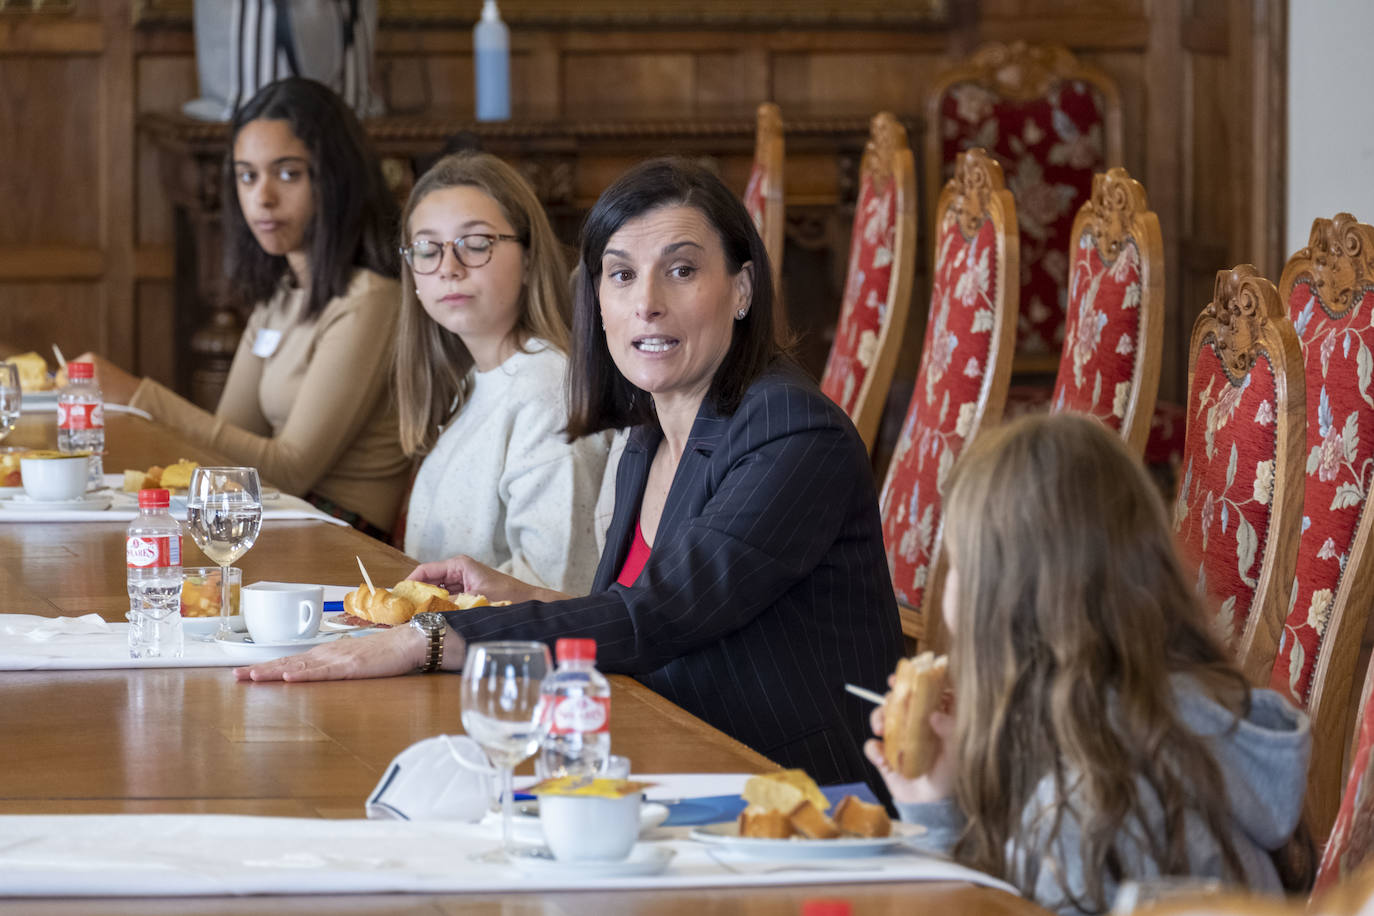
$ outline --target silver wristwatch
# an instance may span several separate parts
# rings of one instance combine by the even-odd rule
[[[425,661],[419,670],[427,673],[437,671],[442,663],[445,633],[447,628],[447,621],[441,613],[433,612],[425,612],[414,615],[410,622],[411,626],[425,635],[428,641]]]

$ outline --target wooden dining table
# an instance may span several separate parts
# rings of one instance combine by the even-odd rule
[[[364,801],[390,761],[407,746],[438,733],[461,733],[459,679],[451,674],[293,685],[239,683],[228,667],[0,672],[0,739],[3,743],[0,814],[204,813],[319,818],[361,818]],[[796,914],[806,899],[847,898],[857,913],[968,912],[995,914],[1041,913],[1032,903],[999,891],[962,883],[942,882],[525,894],[280,896],[113,899],[0,899],[0,914],[137,913],[395,913],[608,914],[631,913]],[[122,621],[127,608],[122,522],[0,523],[0,613],[72,616],[95,612],[108,621]],[[765,772],[777,765],[627,677],[612,676],[611,732],[615,751],[631,758],[635,772]],[[246,583],[266,579],[354,586],[359,579],[354,557],[360,556],[377,582],[401,580],[416,564],[397,550],[349,528],[308,520],[266,522],[254,547],[239,562]],[[108,415],[106,472],[170,463],[184,457],[206,463],[224,463],[214,452],[194,446],[176,431],[133,415]],[[6,444],[50,448],[56,439],[52,414],[25,414]],[[210,565],[186,537],[184,565]]]

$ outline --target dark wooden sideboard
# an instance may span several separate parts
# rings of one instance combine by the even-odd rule
[[[449,144],[478,146],[515,164],[528,177],[548,211],[558,236],[574,251],[581,219],[603,189],[630,165],[646,157],[672,153],[707,162],[732,187],[743,192],[752,162],[756,116],[751,108],[680,113],[603,111],[585,116],[524,113],[507,122],[476,122],[462,115],[391,116],[365,122],[366,132],[381,156],[388,181],[403,201],[416,176]],[[160,178],[174,209],[175,344],[178,388],[206,407],[215,405],[244,319],[224,307],[220,210],[227,125],[196,121],[177,114],[147,113],[139,117],[138,128],[158,149]],[[785,187],[787,216],[784,293],[793,327],[801,335],[799,356],[818,375],[829,345],[842,288],[858,164],[868,132],[868,115],[784,112],[786,147]]]

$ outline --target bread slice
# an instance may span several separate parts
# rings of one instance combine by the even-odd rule
[[[738,817],[739,835],[743,837],[783,839],[793,836],[794,830],[788,815],[781,811],[762,808],[750,805]]]
[[[170,489],[184,489],[189,487],[193,472],[199,467],[198,463],[181,458],[177,463],[166,467],[161,474],[159,486]]]
[[[21,391],[38,391],[49,390],[54,387],[54,383],[48,376],[46,360],[34,350],[10,357],[5,361],[15,366],[19,374]]]
[[[912,659],[900,659],[895,673],[892,689],[887,695],[884,707],[884,752],[888,765],[907,779],[916,778],[928,773],[941,745],[929,725],[929,715],[939,708],[947,683],[947,658],[926,651]]]
[[[441,587],[413,580],[405,580],[395,585],[390,591],[393,596],[409,601],[414,609],[411,615],[424,612],[439,612],[456,610],[460,607],[453,602],[448,592]]]
[[[830,839],[840,836],[840,831],[835,822],[820,810],[810,800],[804,800],[788,814],[789,821],[798,834],[809,839]]]
[[[790,812],[794,810],[804,801],[809,801],[819,811],[823,812],[831,806],[816,784],[802,769],[792,769],[752,777],[746,782],[742,795],[745,801],[762,808]]]
[[[891,820],[882,805],[863,802],[855,796],[850,795],[844,797],[835,808],[834,821],[841,832],[854,836],[870,838],[888,837],[891,832]]]
[[[156,483],[143,470],[126,469],[123,473],[123,481],[122,488],[124,492],[136,493],[143,489],[156,488]]]

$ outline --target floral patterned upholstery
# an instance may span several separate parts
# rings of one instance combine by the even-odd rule
[[[1104,263],[1092,234],[1085,232],[1080,238],[1071,264],[1064,351],[1052,398],[1054,411],[1071,410],[1092,415],[1113,430],[1119,431],[1129,403],[1140,339],[1141,257],[1135,241],[1127,241],[1112,265]]]
[[[1314,896],[1338,883],[1368,861],[1374,849],[1374,760],[1370,757],[1374,748],[1374,704],[1365,703],[1358,727],[1358,742],[1334,824],[1322,855],[1313,892]],[[1374,674],[1374,665],[1366,675],[1365,695],[1367,699],[1370,689],[1370,679]]]
[[[1325,302],[1307,276],[1292,285],[1288,309],[1303,349],[1307,398],[1307,427],[1303,517],[1291,611],[1285,624],[1271,685],[1300,706],[1307,705],[1320,647],[1350,555],[1371,483],[1374,462],[1374,288],[1359,289],[1345,307]]]
[[[1015,264],[1015,240],[1008,231],[1014,208],[1001,184],[995,165],[980,152],[968,154],[960,169],[972,173],[981,170],[996,202],[996,218],[987,214],[992,205],[983,200],[974,226],[969,202],[961,201],[954,189],[963,185],[956,179],[941,198],[943,216],[935,244],[934,272],[929,321],[915,387],[881,494],[882,523],[889,566],[899,604],[921,610],[927,583],[936,563],[943,486],[955,459],[983,422],[996,422],[1000,418],[1009,363],[1015,288],[1009,289],[998,268]]]
[[[890,180],[880,190],[866,174],[861,183],[854,220],[845,290],[835,337],[821,381],[821,390],[853,417],[865,377],[875,362],[879,335],[887,315],[889,289],[894,259],[897,206],[895,188]]]
[[[1198,357],[1188,405],[1188,429],[1185,441],[1185,473],[1175,505],[1174,526],[1184,548],[1186,570],[1196,570],[1196,590],[1219,601],[1219,624],[1239,638],[1244,632],[1255,599],[1274,490],[1274,471],[1276,455],[1275,374],[1267,359],[1261,356],[1253,368],[1238,384],[1228,378],[1215,347],[1204,346]]]
[[[1198,594],[1215,607],[1217,632],[1232,645],[1241,668],[1254,684],[1267,681],[1277,649],[1279,623],[1287,609],[1298,530],[1298,510],[1290,496],[1300,491],[1303,384],[1298,343],[1273,284],[1258,275],[1250,264],[1218,273],[1213,301],[1203,310],[1193,329],[1182,478],[1173,506],[1173,522],[1185,570],[1194,577]]]
[[[1076,211],[1091,194],[1093,175],[1108,165],[1105,132],[1108,102],[1102,90],[1082,78],[1051,81],[1043,95],[1035,98],[1008,97],[980,80],[951,84],[939,100],[940,157],[948,173],[957,154],[971,147],[986,147],[1002,166],[1016,203],[1020,235],[1020,313],[1017,332],[1017,352],[1048,353],[1059,351],[1065,336],[1065,293],[1068,278],[1071,232]]]

